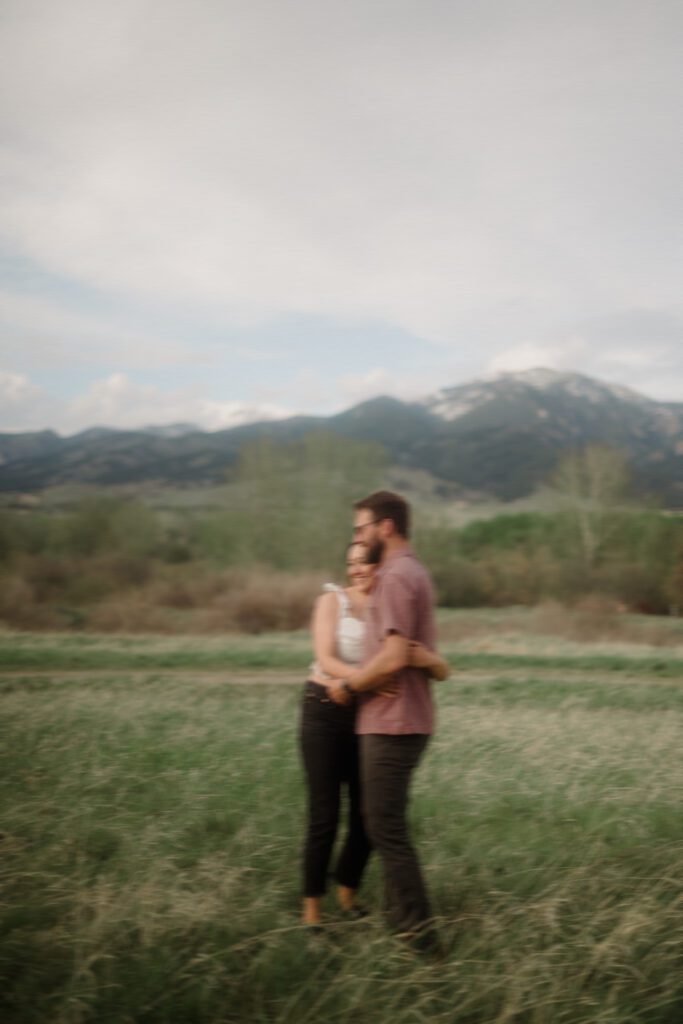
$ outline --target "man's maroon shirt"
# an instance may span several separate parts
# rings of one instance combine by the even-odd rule
[[[398,633],[410,641],[419,641],[432,651],[436,646],[436,632],[434,616],[434,593],[429,574],[408,545],[386,559],[376,574],[375,583],[366,612],[365,664],[376,654],[389,634]],[[371,691],[361,694],[356,724],[358,734],[430,734],[434,727],[434,710],[430,682],[424,669],[405,667],[395,674],[399,692],[394,697],[382,697]]]

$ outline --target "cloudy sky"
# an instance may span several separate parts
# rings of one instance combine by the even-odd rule
[[[681,61],[682,5],[671,0],[115,0],[2,0],[0,262],[0,430],[55,428],[66,433],[95,424],[129,426],[189,420],[212,429],[249,417],[301,411],[327,414],[379,393],[414,398],[476,377],[539,366],[583,372],[663,400],[683,400]]]

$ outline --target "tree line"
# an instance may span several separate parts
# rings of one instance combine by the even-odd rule
[[[172,586],[177,594],[193,580],[238,569],[243,575],[230,577],[236,587],[244,584],[244,572],[257,569],[261,577],[310,573],[338,577],[342,570],[353,500],[381,485],[388,467],[382,447],[321,434],[285,444],[262,440],[245,448],[221,509],[199,512],[158,510],[144,503],[107,496],[82,500],[62,513],[4,511],[0,516],[0,561],[5,579],[0,600],[0,618],[10,624],[79,624],[87,620],[88,608],[114,595],[145,590],[148,599]],[[683,607],[683,518],[654,509],[640,508],[629,498],[628,465],[619,453],[596,446],[565,456],[549,483],[555,495],[553,513],[501,514],[457,528],[417,509],[414,544],[433,574],[440,604],[452,607],[527,605],[550,599],[571,603],[588,594],[601,594],[628,610],[659,614],[680,614]],[[162,579],[167,587],[150,588]]]

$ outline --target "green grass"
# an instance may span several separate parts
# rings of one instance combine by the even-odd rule
[[[305,670],[311,661],[310,637],[306,630],[288,633],[276,632],[252,636],[243,635],[178,637],[138,636],[124,638],[103,634],[46,634],[10,633],[0,634],[0,671],[146,670],[184,670],[213,671],[243,669]],[[482,643],[480,637],[444,641],[442,651],[455,670],[529,668],[537,670],[560,670],[609,673],[644,674],[675,679],[683,678],[683,646],[657,647],[644,644],[573,642],[496,630],[494,617],[491,632]]]
[[[215,671],[229,668],[248,669],[268,668],[304,670],[311,660],[310,639],[307,632],[287,634],[280,632],[251,637],[239,635],[226,637],[173,637],[141,636],[123,638],[109,635],[75,634],[8,634],[0,637],[0,671],[15,670],[154,670],[190,669]]]
[[[683,826],[679,809],[683,778],[683,687],[672,677],[638,672],[586,670],[563,655],[561,670],[510,663],[468,670],[438,689],[438,731],[415,780],[412,820],[447,953],[440,963],[395,948],[376,912],[368,925],[342,924],[330,910],[331,940],[313,947],[298,925],[299,859],[304,819],[304,795],[297,745],[299,687],[276,679],[280,655],[303,657],[304,636],[229,641],[104,638],[3,638],[4,651],[38,651],[37,675],[7,672],[0,700],[3,900],[0,906],[0,1015],[9,1024],[218,1024],[222,1022],[372,1024],[678,1024],[683,1017]],[[241,684],[226,651],[256,652],[260,643],[271,670]],[[366,902],[379,909],[382,877],[373,861],[365,887]],[[49,671],[50,656],[61,650],[64,659]],[[84,669],[64,680],[63,669]]]

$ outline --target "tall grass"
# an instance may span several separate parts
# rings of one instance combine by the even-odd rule
[[[679,798],[683,783],[681,690],[678,680],[585,676],[578,670],[562,682],[536,668],[520,678],[519,668],[441,685],[438,692],[440,726],[414,784],[413,820],[446,952],[438,963],[394,946],[381,921],[379,867],[372,865],[363,894],[375,911],[368,924],[341,923],[330,905],[328,938],[313,945],[298,924],[299,872],[304,796],[297,746],[298,687],[236,684],[225,673],[133,676],[112,670],[106,679],[83,672],[67,685],[26,686],[18,676],[1,697],[3,730],[0,771],[3,882],[1,983],[3,1019],[10,1024],[81,1024],[104,1021],[143,1024],[215,1024],[226,1022],[397,1024],[504,1024],[676,1024],[683,1014],[682,833]]]

